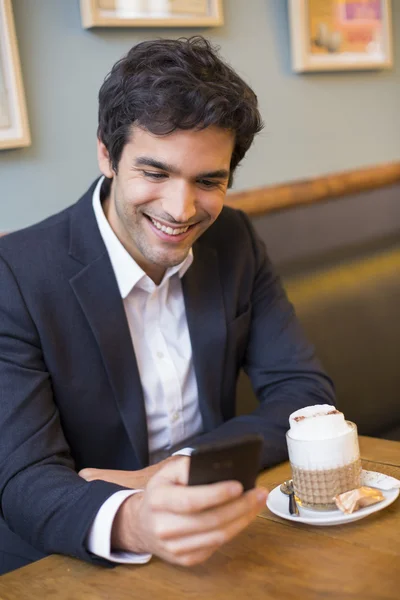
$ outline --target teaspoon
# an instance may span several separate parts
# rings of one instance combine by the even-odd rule
[[[292,515],[299,516],[299,510],[296,502],[292,480],[288,480],[281,484],[280,489],[282,493],[289,496],[289,513]]]

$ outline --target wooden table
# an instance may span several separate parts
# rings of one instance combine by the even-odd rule
[[[298,600],[328,599],[396,600],[400,599],[400,501],[398,498],[392,505],[360,521],[333,527],[314,527],[281,519],[271,514],[267,509],[239,536],[220,550],[203,565],[188,569],[171,566],[155,558],[145,566],[120,566],[111,570],[87,564],[68,557],[52,556],[6,575],[0,578],[0,600],[56,599],[61,600],[122,600],[135,598],[156,600],[209,598],[221,600],[267,599]],[[400,477],[400,443],[363,437],[359,440],[364,467]],[[271,488],[286,479],[291,471],[286,463],[260,474],[259,483]]]

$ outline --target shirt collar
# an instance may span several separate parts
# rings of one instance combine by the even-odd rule
[[[93,194],[92,203],[95,216],[100,232],[108,253],[115,275],[122,299],[126,298],[136,284],[149,290],[149,282],[156,286],[143,270],[130,255],[121,243],[112,229],[103,211],[100,196],[100,190],[104,177],[101,177],[97,184]],[[166,270],[161,285],[168,279],[177,273],[181,279],[193,262],[193,252],[191,248],[189,253],[182,263]]]

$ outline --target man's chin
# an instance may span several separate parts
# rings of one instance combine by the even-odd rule
[[[188,253],[187,253],[180,258],[175,259],[177,260],[162,261],[158,261],[154,263],[156,266],[164,268],[162,269],[167,269],[175,267],[179,265],[184,262],[188,255]]]
[[[154,265],[160,267],[164,269],[172,268],[176,266],[181,264],[187,257],[190,251],[190,247],[184,251],[177,253],[171,257],[170,253],[168,256],[155,256],[151,259]]]

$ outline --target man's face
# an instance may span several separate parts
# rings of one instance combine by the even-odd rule
[[[98,143],[99,168],[108,177],[113,177],[110,195],[104,204],[105,213],[112,228],[123,245],[145,272],[157,282],[161,280],[166,268],[179,264],[184,260],[195,240],[215,221],[222,209],[228,184],[230,163],[234,144],[234,135],[225,130],[212,126],[202,130],[178,130],[166,136],[153,135],[146,130],[133,126],[130,139],[123,149],[117,174],[111,169],[107,151],[102,143]]]

